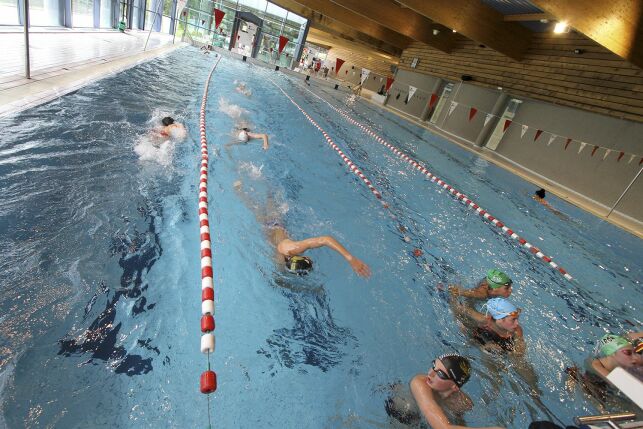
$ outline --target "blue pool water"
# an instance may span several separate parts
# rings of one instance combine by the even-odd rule
[[[220,385],[210,399],[213,427],[400,427],[383,408],[392,384],[426,371],[435,355],[455,350],[472,358],[475,373],[465,389],[476,405],[464,418],[469,425],[496,425],[519,429],[550,414],[569,424],[573,416],[597,411],[594,403],[577,389],[566,390],[564,368],[585,359],[602,333],[640,328],[642,241],[556,198],[548,199],[568,217],[563,220],[530,199],[534,186],[427,131],[350,95],[224,57],[210,85],[207,120],[210,149],[210,219],[214,250],[217,348],[211,361]],[[0,122],[0,252],[0,361],[3,422],[8,427],[206,427],[207,398],[198,392],[198,378],[208,363],[199,351],[200,281],[197,203],[198,164],[198,111],[203,83],[215,59],[187,47]],[[505,357],[488,357],[459,330],[438,284],[474,284],[489,267],[499,266],[515,280],[513,301],[523,308],[521,321],[528,343],[527,361],[537,376],[538,400],[528,395],[529,387]],[[302,279],[285,276],[274,266],[272,250],[252,209],[273,203],[293,238],[331,234],[373,269],[370,280],[360,279],[336,253],[314,249],[315,271]],[[310,89],[426,164],[427,168],[469,196],[555,260],[576,278],[571,283],[468,209],[306,91]],[[387,211],[268,78],[274,80],[323,127],[382,193],[391,206]],[[153,120],[170,113],[189,127],[187,141],[158,150],[149,145],[145,135]],[[257,132],[268,132],[272,147],[265,153],[257,142],[227,148],[235,126],[245,121]],[[232,187],[240,179],[248,201],[242,201]],[[246,82],[250,97],[235,90],[234,80]],[[421,248],[423,256],[413,257],[413,248]]]

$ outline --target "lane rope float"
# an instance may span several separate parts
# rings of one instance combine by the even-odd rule
[[[208,89],[212,75],[221,59],[220,54],[218,59],[207,77],[204,88],[200,112],[200,132],[201,156],[198,203],[200,234],[201,286],[202,295],[201,312],[201,335],[200,348],[201,352],[207,355],[207,370],[200,375],[200,391],[208,396],[208,423],[211,428],[210,403],[210,398],[209,394],[215,392],[217,388],[217,382],[216,373],[211,370],[210,355],[215,349],[215,339],[214,334],[215,326],[214,313],[215,315],[213,272],[211,243],[208,213],[208,198],[207,188],[208,166],[208,150],[206,134],[206,110]]]
[[[268,78],[290,101],[294,105],[298,108],[303,115],[321,132],[327,142],[339,155],[353,173],[359,177],[378,200],[382,203],[383,207],[388,209],[389,205],[383,200],[380,192],[374,187],[372,183],[344,152],[338,147],[324,129],[317,124],[308,113],[295,102],[276,82],[269,78]]]
[[[527,249],[539,259],[542,260],[565,277],[568,281],[574,278],[563,268],[554,262],[552,258],[542,253],[540,249],[527,241],[514,232],[514,231],[462,193],[433,174],[420,163],[393,145],[389,143],[369,128],[351,117],[342,110],[337,108],[323,98],[306,88],[302,88],[304,89],[328,105],[342,116],[349,122],[357,126],[364,132],[372,137],[379,143],[386,147],[401,159],[407,162],[431,180],[447,191],[472,210],[495,226],[501,229],[506,235],[519,242],[519,244]]]

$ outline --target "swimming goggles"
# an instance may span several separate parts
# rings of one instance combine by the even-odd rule
[[[432,365],[432,369],[440,379],[447,381],[451,380],[452,381],[453,381],[451,377],[445,372],[443,370],[439,369],[436,368],[436,360],[433,360]]]

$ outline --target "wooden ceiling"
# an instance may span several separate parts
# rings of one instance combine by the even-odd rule
[[[528,25],[530,21],[536,26],[543,19],[565,21],[573,28],[638,67],[643,69],[643,0],[503,0],[502,4],[494,0],[372,0],[368,2],[361,0],[269,0],[274,3],[308,19],[315,32],[315,43],[335,47],[340,41],[344,48],[348,46],[373,53],[381,53],[396,57],[413,41],[419,41],[448,54],[455,44],[464,38],[474,41],[517,61],[521,60],[531,42],[532,28]]]

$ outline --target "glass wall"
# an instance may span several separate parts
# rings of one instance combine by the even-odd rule
[[[93,12],[94,0],[71,0],[72,14],[72,23],[73,27],[94,27],[94,17]]]
[[[0,25],[19,25],[18,0],[0,0]]]
[[[100,28],[112,28],[115,24],[114,22],[113,24],[114,3],[112,0],[100,0]]]

